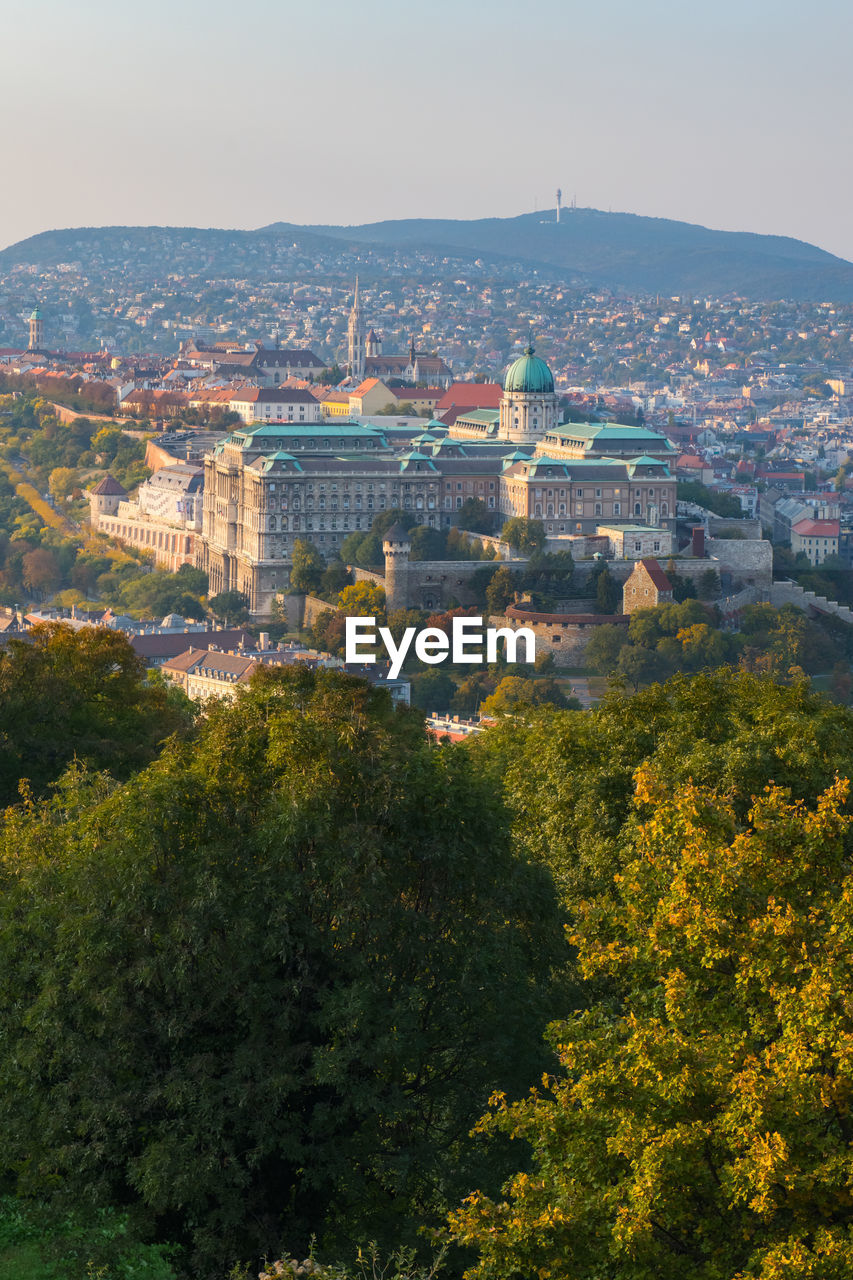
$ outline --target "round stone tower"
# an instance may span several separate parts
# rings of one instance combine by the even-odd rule
[[[408,576],[411,542],[408,531],[397,521],[386,532],[383,539],[383,550],[385,561],[385,576],[386,610],[389,614],[393,611],[408,608]]]

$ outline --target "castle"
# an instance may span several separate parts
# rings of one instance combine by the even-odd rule
[[[437,421],[403,427],[391,421],[380,427],[349,419],[320,422],[271,421],[246,425],[223,440],[205,457],[202,529],[196,540],[196,564],[209,574],[211,594],[232,589],[245,593],[254,618],[270,618],[277,596],[287,590],[294,540],[310,539],[329,560],[339,555],[342,541],[352,532],[369,530],[376,513],[394,508],[413,513],[419,523],[436,528],[449,528],[468,499],[479,499],[499,527],[511,515],[542,519],[547,535],[593,534],[602,523],[672,526],[675,514],[675,480],[668,463],[675,450],[666,438],[649,430],[612,424],[559,424],[558,402],[550,369],[529,347],[507,370],[500,408],[461,416],[451,429]],[[418,599],[441,598],[437,582],[434,590],[418,591]]]

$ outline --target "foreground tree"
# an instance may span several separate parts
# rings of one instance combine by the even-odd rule
[[[848,781],[837,781],[811,805],[793,801],[783,789],[770,786],[743,820],[718,792],[689,785],[676,792],[651,768],[637,773],[634,808],[637,827],[623,872],[611,890],[581,911],[574,939],[590,987],[612,995],[552,1030],[563,1068],[527,1100],[513,1105],[500,1095],[480,1130],[525,1140],[533,1149],[533,1169],[513,1177],[500,1200],[475,1192],[452,1218],[455,1239],[480,1253],[467,1275],[478,1280],[513,1280],[520,1275],[559,1278],[613,1276],[625,1280],[839,1280],[853,1273],[853,1056],[853,1014],[847,994],[853,984],[853,888]]]
[[[616,689],[592,712],[534,710],[516,722],[504,723],[468,743],[480,769],[491,775],[502,789],[514,819],[514,835],[520,849],[551,868],[571,912],[580,902],[608,890],[626,858],[624,828],[631,819],[635,770],[646,762],[652,763],[673,790],[689,782],[721,789],[743,820],[755,795],[771,782],[788,787],[794,797],[813,803],[838,773],[849,773],[853,715],[849,709],[828,704],[803,678],[788,686],[726,669],[693,677],[678,676],[630,696]]]
[[[74,758],[121,779],[150,763],[170,734],[187,730],[191,722],[189,704],[173,695],[161,684],[146,684],[144,664],[123,634],[103,628],[83,628],[76,632],[61,624],[43,624],[30,630],[27,641],[12,639],[0,655],[0,806],[16,801],[20,779],[25,779],[36,795],[42,794]]]
[[[174,742],[154,765],[120,788],[72,772],[52,803],[9,812],[4,832],[0,914],[0,1176],[39,1191],[63,1184],[77,1198],[142,1206],[165,1237],[188,1244],[194,1276],[221,1275],[236,1258],[274,1250],[283,1239],[305,1248],[312,1233],[335,1250],[356,1240],[413,1240],[416,1220],[435,1221],[461,1193],[494,1177],[491,1155],[479,1169],[467,1134],[493,1088],[517,1091],[542,1068],[535,1063],[548,1010],[549,974],[564,947],[550,876],[511,855],[500,807],[466,752],[428,746],[417,713],[395,712],[387,695],[336,673],[265,669],[233,707],[212,706],[192,746]]]

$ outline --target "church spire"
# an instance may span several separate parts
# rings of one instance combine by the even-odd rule
[[[359,295],[359,280],[357,275],[355,286],[354,299],[348,322],[348,364],[350,376],[359,381],[363,380],[365,368],[365,329],[361,311]]]

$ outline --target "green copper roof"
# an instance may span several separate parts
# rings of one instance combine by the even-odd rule
[[[599,446],[618,439],[641,445],[652,443],[661,448],[674,451],[674,446],[664,434],[644,427],[632,426],[609,422],[605,423],[578,423],[568,422],[547,433],[568,439],[586,440],[594,440]]]
[[[285,463],[297,470],[301,471],[302,467],[300,463],[292,454],[282,451],[277,451],[263,460],[263,469],[266,471],[273,469],[277,463]]]
[[[534,348],[530,344],[522,355],[508,368],[503,388],[507,392],[554,393],[554,380],[550,369],[544,360],[534,355]]]

